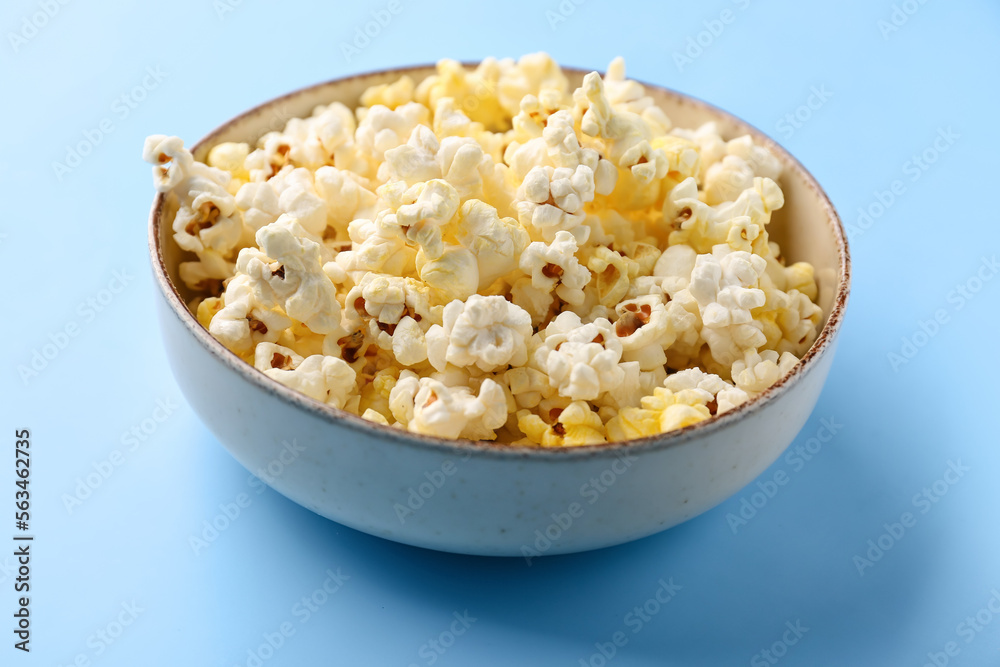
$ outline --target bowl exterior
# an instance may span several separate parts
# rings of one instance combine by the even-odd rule
[[[229,353],[200,326],[183,303],[192,296],[178,281],[177,265],[184,258],[169,236],[170,201],[158,196],[151,215],[150,248],[158,287],[158,310],[166,351],[179,386],[201,419],[240,463],[289,499],[339,523],[393,541],[457,553],[528,557],[575,552],[619,544],[656,533],[707,511],[744,487],[778,458],[796,436],[814,408],[831,365],[848,292],[850,268],[845,235],[833,207],[808,173],[786,152],[759,131],[716,108],[664,89],[651,87],[647,90],[679,126],[694,126],[713,119],[727,138],[748,133],[775,152],[787,167],[782,182],[787,204],[775,217],[776,236],[789,256],[815,265],[820,304],[829,321],[803,362],[764,396],[724,416],[667,435],[634,443],[552,451],[437,441],[370,424],[295,395]],[[352,106],[367,86],[396,79],[403,71],[386,71],[321,84],[269,102],[223,125],[192,149],[203,160],[210,146],[221,141],[250,141],[321,104],[337,100]],[[425,66],[404,71],[417,81],[434,70]],[[577,85],[584,72],[567,71],[571,84]]]
[[[537,556],[582,551],[623,543],[661,531],[707,511],[738,491],[774,462],[795,437],[815,405],[834,354],[831,344],[800,378],[794,387],[723,427],[665,448],[623,447],[613,455],[599,449],[584,455],[533,457],[530,452],[506,456],[409,444],[350,428],[280,398],[265,387],[250,382],[235,368],[202,345],[161,295],[158,309],[166,350],[180,388],[200,418],[243,466],[293,501],[339,523],[376,536],[413,545],[451,552],[497,556]]]

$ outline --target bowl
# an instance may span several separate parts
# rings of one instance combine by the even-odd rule
[[[651,535],[703,513],[742,489],[779,457],[803,427],[815,405],[830,368],[849,293],[850,265],[846,234],[828,197],[802,165],[766,135],[730,114],[694,98],[650,84],[642,84],[678,127],[694,127],[713,119],[726,139],[749,133],[783,162],[782,188],[786,202],[768,229],[787,257],[814,264],[825,321],[814,344],[790,373],[760,396],[733,410],[677,431],[633,441],[560,449],[549,449],[431,438],[383,426],[308,398],[272,380],[230,352],[201,326],[185,304],[193,296],[178,279],[178,264],[189,257],[171,240],[171,213],[162,194],[154,199],[149,222],[149,250],[158,292],[158,311],[164,344],[179,387],[204,424],[245,468],[297,504],[346,526],[389,540],[449,552],[483,555],[534,557],[607,547]],[[374,72],[326,82],[276,98],[230,120],[201,140],[191,151],[202,161],[213,144],[226,141],[252,142],[268,131],[281,128],[288,118],[308,115],[316,105],[340,101],[353,109],[366,87],[393,81],[405,73],[418,82],[435,71],[433,65]],[[563,68],[573,87],[578,86],[587,71]]]

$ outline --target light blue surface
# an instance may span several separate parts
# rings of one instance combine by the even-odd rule
[[[923,665],[1000,665],[1000,614],[981,611],[1000,588],[999,463],[996,427],[1000,277],[986,282],[970,301],[952,293],[1000,250],[995,203],[1000,7],[991,1],[899,3],[898,30],[882,34],[895,9],[891,1],[865,2],[561,3],[567,20],[549,26],[560,3],[507,2],[482,10],[462,2],[401,2],[402,12],[348,63],[340,48],[384,3],[273,3],[245,0],[220,16],[220,2],[68,3],[15,50],[10,38],[40,9],[37,0],[7,0],[0,11],[2,82],[0,251],[6,288],[0,507],[0,554],[8,554],[13,521],[13,430],[31,428],[33,451],[32,653],[12,649],[13,558],[0,556],[0,665],[128,665],[248,665],[267,633],[295,630],[263,665],[432,665],[603,665],[596,646],[624,633],[611,665],[765,665],[759,652],[794,636],[785,622],[809,628],[778,665]],[[349,73],[452,57],[515,56],[541,48],[566,64],[602,69],[614,55],[625,55],[630,75],[701,97],[741,116],[778,139],[814,173],[850,225],[897,179],[906,190],[862,233],[853,232],[854,289],[834,369],[814,415],[792,447],[805,447],[825,417],[843,425],[812,459],[783,458],[758,480],[764,484],[782,470],[789,479],[735,535],[728,520],[760,487],[755,483],[720,507],[676,529],[623,547],[533,562],[446,555],[393,544],[337,526],[255,485],[184,404],[161,349],[146,254],[146,218],[152,195],[149,170],[138,158],[147,133],[174,133],[192,142],[229,117],[276,94]],[[71,322],[80,330],[40,374],[23,383],[16,370]],[[76,168],[59,179],[52,166],[105,118],[113,129]],[[857,560],[906,511],[916,522],[861,576]],[[239,517],[196,555],[188,540],[244,493]],[[116,451],[122,460],[81,505],[68,512],[63,499]],[[958,137],[916,181],[910,161],[949,127]],[[350,578],[307,618],[297,605],[338,571]],[[811,86],[832,94],[798,130],[777,125],[809,100]],[[672,579],[681,590],[646,621],[628,615]],[[428,646],[466,612],[477,620],[441,655]],[[967,467],[938,502],[918,498],[948,471],[951,462]],[[117,270],[131,279],[99,312],[84,304],[107,288]],[[674,61],[709,21],[702,54],[681,68]],[[894,370],[887,356],[916,336],[917,355]],[[134,109],[117,102],[159,67]],[[109,646],[97,631],[116,632],[132,603],[142,610]],[[948,319],[930,338],[917,333],[939,308]],[[158,400],[177,405],[162,424],[151,422]],[[123,433],[156,427],[132,452]],[[711,24],[727,8],[729,24]]]

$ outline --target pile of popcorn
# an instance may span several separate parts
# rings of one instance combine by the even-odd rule
[[[356,110],[335,102],[262,137],[254,144],[220,143],[199,163],[177,137],[150,136],[143,147],[157,187],[176,210],[173,238],[193,259],[180,265],[180,277],[199,297],[190,304],[198,319],[223,345],[269,377],[312,398],[378,423],[434,436],[559,448],[631,439],[677,430],[733,408],[766,390],[793,367],[813,342],[822,317],[812,265],[786,263],[765,228],[782,201],[779,160],[748,136],[725,141],[712,122],[693,130],[677,128],[637,82],[626,79],[623,60],[612,61],[605,76],[590,72],[575,91],[552,58],[541,52],[513,60],[486,59],[473,72],[448,59],[418,85],[409,76],[366,90]]]

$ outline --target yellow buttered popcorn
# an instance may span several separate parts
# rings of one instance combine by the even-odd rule
[[[536,447],[577,447],[654,436],[702,422],[754,399],[791,371],[815,340],[823,319],[814,268],[806,262],[788,262],[767,232],[773,214],[784,206],[780,160],[750,136],[724,137],[715,123],[678,128],[640,83],[627,79],[623,59],[612,60],[606,75],[588,73],[577,88],[550,55],[536,52],[515,60],[488,58],[472,69],[445,59],[423,80],[411,74],[365,89],[356,108],[330,102],[248,143],[224,142],[211,147],[204,163],[197,161],[179,138],[153,134],[143,145],[143,159],[151,164],[155,188],[171,202],[173,239],[187,255],[178,267],[199,323],[243,361],[295,391],[378,424],[432,436]]]

